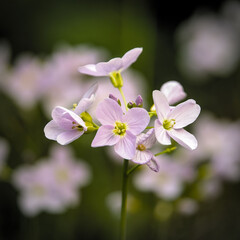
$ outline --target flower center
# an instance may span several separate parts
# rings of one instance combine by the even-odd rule
[[[115,128],[113,129],[113,133],[117,135],[124,136],[126,132],[127,128],[127,125],[126,124],[119,121],[116,121],[115,124]]]
[[[146,150],[146,149],[145,145],[141,144],[140,144],[137,146],[137,150],[143,151]]]
[[[112,83],[115,88],[118,88],[123,86],[123,81],[120,71],[114,71],[110,73],[109,76]]]
[[[171,120],[165,119],[163,122],[163,128],[167,130],[171,130],[175,124],[175,122],[176,124],[175,119],[169,119]]]
[[[72,123],[73,124],[72,129],[76,129],[80,131],[83,131],[83,127],[75,122],[74,120]]]

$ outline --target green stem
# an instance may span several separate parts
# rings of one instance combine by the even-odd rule
[[[128,163],[129,161],[125,159],[124,162],[123,166],[122,179],[122,199],[121,216],[120,234],[120,240],[125,240],[126,234],[126,223],[127,205],[127,197],[128,179],[128,173],[127,175],[128,169]]]
[[[127,102],[124,94],[121,87],[117,88],[119,89],[121,95],[124,102],[124,103],[126,110],[127,111],[128,111]]]
[[[135,166],[128,170],[127,173],[128,176],[138,168],[143,165],[139,164]]]
[[[170,147],[172,148],[168,148],[163,151],[156,154],[154,155],[156,156],[161,155],[167,153],[169,153],[176,149],[176,147]]]

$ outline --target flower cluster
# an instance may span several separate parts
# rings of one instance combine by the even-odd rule
[[[147,164],[153,171],[158,171],[158,166],[156,156],[151,150],[156,141],[163,145],[172,145],[171,139],[188,149],[193,150],[197,148],[197,139],[183,128],[195,121],[200,112],[200,107],[195,101],[191,99],[177,105],[176,107],[172,105],[183,99],[186,95],[180,83],[173,81],[165,83],[160,90],[153,90],[153,105],[149,111],[143,108],[143,100],[140,95],[133,101],[127,102],[123,90],[123,79],[121,73],[137,60],[142,51],[142,48],[134,48],[126,53],[122,58],[115,58],[107,62],[101,62],[97,64],[88,64],[78,68],[79,72],[85,74],[93,76],[108,76],[116,89],[118,89],[122,97],[123,102],[110,92],[109,97],[98,103],[94,115],[98,122],[93,122],[93,117],[89,114],[89,110],[96,101],[97,84],[94,84],[74,107],[70,110],[59,106],[55,107],[52,112],[52,119],[46,126],[44,131],[47,138],[54,140],[63,145],[67,144],[75,140],[84,134],[97,131],[91,145],[92,147],[113,146],[116,153],[121,157],[139,164]],[[150,119],[155,117],[154,126],[149,126]]]
[[[90,179],[90,170],[86,163],[74,159],[72,155],[71,149],[60,147],[62,146],[54,146],[51,151],[50,157],[46,159],[41,160],[33,166],[26,165],[21,167],[14,172],[13,177],[13,185],[20,191],[19,200],[19,204],[23,213],[29,216],[33,216],[42,211],[46,211],[52,213],[61,213],[69,206],[76,205],[79,201],[79,193],[78,188],[87,185]]]

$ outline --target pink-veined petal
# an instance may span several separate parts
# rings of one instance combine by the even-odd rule
[[[162,123],[163,123],[164,119],[166,119],[167,116],[170,111],[170,108],[167,99],[163,93],[157,90],[154,90],[153,93],[153,98],[155,106],[159,121]]]
[[[159,171],[159,168],[156,157],[154,155],[149,162],[148,161],[147,165],[152,171],[157,172]]]
[[[72,142],[78,138],[82,135],[83,135],[84,131],[80,131],[75,129],[76,130],[72,130],[63,132],[57,136],[57,139],[56,139],[59,144],[64,145],[68,144]]]
[[[185,93],[183,88],[181,84],[179,82],[175,81],[169,81],[165,83],[164,83],[161,88],[160,91],[165,95],[167,99],[169,104],[174,104],[179,101],[185,98],[186,97],[186,93]]]
[[[98,83],[94,83],[83,96],[79,102],[77,106],[74,111],[75,113],[79,115],[83,112],[85,111],[91,106],[95,99],[95,95],[98,88]]]
[[[115,122],[118,121],[122,122],[123,112],[120,106],[113,100],[109,98],[107,99],[106,99],[98,105],[97,109],[96,110],[96,116],[99,121],[104,125],[115,125]]]
[[[97,70],[96,67],[96,65],[94,64],[88,64],[84,66],[80,66],[78,69],[78,70],[80,73],[92,76],[104,76],[106,75],[105,72],[101,71],[103,72]]]
[[[150,161],[153,155],[149,150],[142,151],[138,150],[136,150],[136,152],[133,158],[132,157],[132,161],[138,164],[145,164]]]
[[[124,70],[128,68],[132,63],[134,63],[142,52],[143,49],[141,48],[135,48],[131,50],[130,50],[124,54],[124,56],[122,58],[123,63],[123,67],[122,70]]]
[[[46,138],[53,140],[56,140],[57,136],[64,131],[63,130],[63,129],[58,126],[54,120],[52,120],[48,123],[47,123],[46,127],[45,125],[44,131]]]
[[[156,142],[156,138],[154,128],[153,128],[149,130],[146,134],[142,135],[138,142],[139,144],[143,144],[147,149],[151,148],[155,143]]]
[[[168,131],[165,129],[164,129],[162,125],[158,119],[156,119],[154,124],[155,134],[156,138],[158,142],[164,145],[171,145],[171,140],[169,134],[168,136]]]
[[[73,125],[73,122],[75,122],[77,123],[84,128],[85,131],[87,129],[84,122],[78,115],[71,111],[63,107],[58,106],[54,108],[52,112],[52,117],[53,119],[60,128],[67,130],[71,130]]]
[[[177,142],[184,147],[188,149],[193,150],[197,148],[198,143],[195,137],[190,133],[183,129],[173,129],[169,131],[168,130],[169,135]]]
[[[106,125],[105,126],[101,126],[98,130],[92,142],[91,146],[94,147],[107,146],[111,146],[115,144],[120,140],[120,136],[113,133],[114,126]]]
[[[147,126],[150,120],[149,114],[148,113],[145,109],[139,108],[133,108],[128,111],[127,111],[126,115],[123,116],[123,122],[126,122],[128,126],[128,130],[135,135],[137,135],[143,131]]]
[[[200,107],[194,100],[190,99],[178,105],[174,108],[172,109],[167,118],[170,119],[175,119],[175,122],[174,129],[177,129],[182,128],[190,124],[195,121],[198,116],[200,112]]]
[[[123,136],[125,137],[121,137],[120,140],[114,147],[115,152],[120,156],[125,159],[127,159],[129,160],[133,158],[135,154],[136,148],[136,136],[132,134],[132,133],[127,130],[125,135]]]
[[[106,76],[110,74],[112,72],[119,71],[122,67],[122,59],[120,58],[114,58],[109,61],[107,62],[102,62],[97,64],[96,66],[96,70],[100,72],[104,72]]]

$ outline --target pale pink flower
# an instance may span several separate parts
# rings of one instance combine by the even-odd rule
[[[114,58],[107,62],[101,62],[97,64],[88,64],[84,66],[79,67],[78,70],[81,73],[93,76],[99,76],[97,77],[104,76],[109,76],[111,73],[124,71],[126,69],[133,63],[135,62],[141,53],[142,52],[142,48],[135,48],[124,54],[125,55],[121,58]]]
[[[150,169],[157,172],[159,169],[157,162],[157,160],[153,153],[149,150],[153,146],[156,141],[156,139],[154,129],[150,129],[147,133],[141,133],[141,134],[137,136],[136,145],[136,152],[133,158],[132,157],[132,161],[138,164],[146,164],[148,165]]]
[[[19,200],[19,205],[24,214],[29,216],[33,216],[44,210],[51,213],[59,213],[64,211],[67,207],[75,205],[79,202],[79,188],[89,183],[90,177],[90,172],[88,166],[83,162],[78,159],[76,161],[72,155],[71,149],[64,147],[58,145],[51,149],[50,157],[39,161],[36,165],[30,166],[22,166],[13,172],[13,184],[20,191],[18,202]]]
[[[200,106],[193,100],[188,100],[180,104],[173,108],[170,108],[167,99],[161,91],[155,90],[153,93],[153,97],[156,110],[158,117],[154,125],[156,137],[159,142],[164,145],[171,145],[171,138],[172,138],[181,145],[190,150],[196,149],[197,145],[197,141],[195,137],[191,134],[182,128],[188,125],[195,121],[198,116],[200,112]]]
[[[92,143],[92,147],[109,146],[115,145],[114,148],[115,152],[125,159],[132,159],[135,153],[136,149],[136,135],[140,134],[146,127],[148,125],[150,118],[146,110],[141,108],[135,108],[131,109],[124,114],[121,108],[114,100],[110,99],[106,99],[101,103],[100,103],[96,111],[97,119],[101,122],[102,126],[98,130],[96,135]]]
[[[86,93],[79,102],[75,109],[76,110],[69,110],[63,107],[58,106],[54,108],[52,112],[52,116],[53,120],[52,120],[45,126],[44,131],[45,135],[48,139],[55,140],[61,145],[65,145],[70,143],[78,138],[83,135],[86,130],[87,132],[87,127],[82,119],[79,115],[84,112],[90,107],[94,100],[95,93],[97,89],[97,85],[95,83]]]

